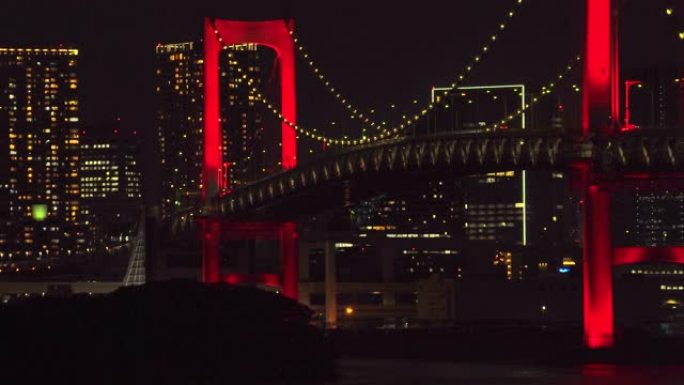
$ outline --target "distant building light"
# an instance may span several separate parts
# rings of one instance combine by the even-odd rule
[[[32,217],[35,221],[40,222],[45,220],[47,216],[47,214],[48,208],[46,204],[33,204],[32,207]]]

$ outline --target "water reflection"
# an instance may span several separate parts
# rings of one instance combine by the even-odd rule
[[[580,366],[556,367],[521,365],[449,363],[424,362],[408,360],[341,360],[340,365],[340,380],[329,385],[643,385],[679,385],[684,383],[684,366],[621,366],[601,364],[591,364]]]

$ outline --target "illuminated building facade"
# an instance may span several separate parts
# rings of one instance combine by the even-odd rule
[[[653,247],[679,245],[684,245],[684,192],[680,190],[660,189],[649,188],[649,186],[637,186],[634,191],[625,191],[618,195],[615,204],[617,209],[613,211],[616,218],[615,222],[614,231],[617,244],[627,246],[642,246]]]
[[[200,198],[203,151],[203,85],[204,77],[202,44],[194,42],[161,44],[156,47],[156,60],[157,126],[160,143],[162,216],[169,217],[174,213],[195,206]],[[259,178],[279,168],[279,151],[267,151],[268,148],[277,148],[279,135],[264,136],[264,122],[257,101],[248,92],[246,77],[254,80],[254,86],[261,88],[267,83],[270,69],[273,53],[266,48],[252,44],[233,46],[221,52],[220,80],[221,122],[223,134],[222,151],[223,166],[225,170],[223,186],[228,189]]]
[[[374,246],[363,248],[370,250],[377,248],[392,249],[392,270],[397,279],[408,281],[427,277],[432,274],[442,273],[454,278],[458,273],[455,258],[458,253],[452,246],[463,239],[462,222],[462,196],[458,183],[452,181],[435,180],[433,181],[417,181],[401,191],[387,193],[374,199],[363,202],[354,208],[352,218],[355,232],[360,241]]]
[[[12,265],[49,263],[60,258],[83,254],[87,251],[85,230],[82,223],[79,183],[79,99],[77,70],[78,50],[62,48],[0,48],[0,149],[0,239],[0,260],[3,266]]]
[[[193,206],[198,201],[201,182],[202,156],[202,134],[203,68],[201,49],[198,44],[191,42],[160,45],[156,46],[156,69],[157,123],[161,168],[161,215],[167,217],[180,210]]]
[[[668,127],[681,127],[684,122],[684,78],[680,68],[649,68],[645,69],[633,69],[625,71],[626,79],[640,82],[629,89],[629,97],[630,123],[634,124],[637,128],[664,129]]]
[[[566,193],[567,182],[563,173],[539,172],[521,171],[504,171],[466,177],[460,182],[463,194],[463,230],[467,241],[496,243],[507,246],[526,246],[552,241],[562,227],[570,231],[570,235],[575,242],[579,233],[572,209],[573,203]],[[503,124],[496,124],[503,119],[514,114],[525,105],[529,97],[523,84],[460,87],[447,94],[449,88],[439,87],[432,88],[432,102],[441,102],[444,107],[434,116],[433,131],[462,131],[466,133],[475,133],[488,131],[525,130],[530,123],[536,120],[535,116],[546,116],[538,109],[533,115],[522,112],[518,118]],[[557,101],[548,112],[548,121],[552,129],[563,130],[565,126],[563,119],[564,105]]]
[[[465,218],[464,229],[467,241],[495,242],[502,243],[509,245],[527,245],[527,223],[526,178],[521,184],[522,172],[506,171],[477,176],[469,177],[464,180],[464,212]]]
[[[80,171],[81,198],[85,223],[91,230],[95,240],[99,245],[120,244],[134,230],[133,225],[138,222],[142,201],[142,182],[141,169],[138,158],[140,142],[137,130],[124,130],[119,125],[101,132],[94,130],[82,130],[81,142]]]
[[[466,240],[473,241],[495,242],[510,245],[527,245],[527,223],[528,219],[527,184],[527,171],[505,171],[467,177],[462,182],[464,194],[463,208],[465,220],[463,224]],[[431,98],[433,102],[442,102],[446,107],[435,118],[435,129],[454,131],[463,131],[482,132],[493,129],[492,124],[511,114],[517,109],[525,105],[525,86],[521,84],[460,87],[449,94],[450,88],[436,87],[432,89]],[[526,114],[522,113],[519,119],[511,121],[504,126],[497,126],[496,130],[526,129]]]

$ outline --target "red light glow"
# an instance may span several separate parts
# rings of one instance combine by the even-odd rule
[[[209,18],[205,18],[204,27],[204,35],[205,55],[204,60],[205,80],[204,141],[203,198],[206,202],[215,199],[221,190],[223,181],[221,166],[221,140],[219,88],[219,65],[218,58],[221,47],[218,36],[223,40],[221,44],[230,45],[252,43],[270,47],[275,51],[279,62],[281,85],[281,103],[283,118],[292,123],[296,124],[295,62],[294,51],[294,43],[289,31],[291,27],[283,20],[255,21],[214,20],[213,24]],[[296,167],[296,132],[291,126],[284,122],[281,126],[282,146],[281,164],[283,169],[290,169]]]
[[[600,189],[598,185],[589,185],[585,201],[584,216],[584,256],[583,271],[584,281],[583,285],[584,309],[584,338],[586,346],[590,348],[607,348],[612,346],[614,342],[613,307],[612,294],[612,256],[613,252],[611,234],[611,201],[610,192]]]
[[[612,79],[617,77],[618,64],[616,55],[617,49],[617,36],[613,30],[613,18],[611,14],[612,8],[611,0],[587,0],[585,60],[583,94],[583,102],[582,131],[583,135],[587,135],[590,129],[597,130],[603,134],[609,134],[613,127],[611,120],[615,120],[619,112],[614,105],[615,99],[619,99],[619,92],[614,95],[618,90],[616,85],[612,83]],[[614,56],[616,60],[611,60]]]
[[[237,284],[253,282],[272,287],[282,287],[282,294],[289,298],[298,300],[298,282],[297,235],[295,222],[279,222],[275,221],[253,222],[238,222],[207,218],[199,219],[202,231],[201,236],[203,247],[203,283],[216,283],[223,282],[231,284]],[[245,240],[247,239],[278,240],[279,244],[282,268],[282,275],[266,273],[260,273],[253,275],[238,273],[229,273],[221,275],[220,270],[220,240]]]

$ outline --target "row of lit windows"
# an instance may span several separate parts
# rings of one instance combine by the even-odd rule
[[[84,149],[106,149],[110,148],[110,144],[106,143],[102,144],[93,144],[91,145],[87,144],[83,144],[80,146]]]
[[[78,55],[78,49],[66,48],[0,48],[0,54],[6,55],[7,54],[13,55],[27,53],[25,54],[47,55],[45,54],[58,55],[69,55],[74,56]]]
[[[637,269],[633,269],[629,272],[632,274],[656,275],[684,275],[684,270],[647,270]]]
[[[465,222],[464,227],[469,228],[498,228],[515,227],[517,223],[513,222],[508,222],[490,223],[484,222],[486,223],[476,223],[472,224],[470,223],[466,223]]]

